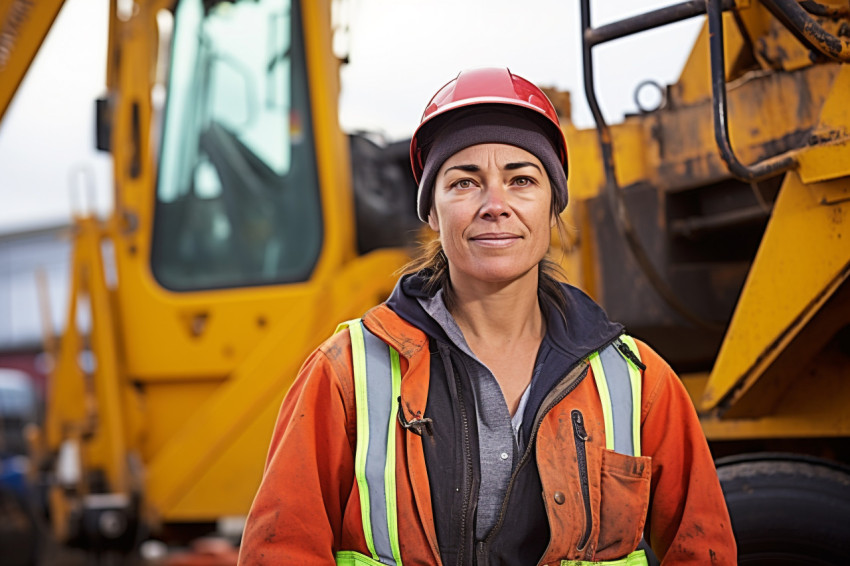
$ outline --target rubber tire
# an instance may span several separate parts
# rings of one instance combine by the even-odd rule
[[[833,465],[816,461],[773,458],[766,460],[753,460],[723,465],[718,461],[718,473],[725,495],[737,541],[739,562],[742,566],[841,565],[846,565],[850,559],[850,474]]]

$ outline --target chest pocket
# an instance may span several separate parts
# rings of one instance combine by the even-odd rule
[[[636,547],[641,538],[648,508],[651,470],[650,459],[641,455],[641,437],[640,432],[642,371],[645,367],[639,358],[637,346],[631,337],[623,335],[612,344],[587,358],[591,366],[603,409],[606,445],[602,454],[599,480],[600,490],[599,529],[594,552],[594,560],[609,560],[621,557]]]

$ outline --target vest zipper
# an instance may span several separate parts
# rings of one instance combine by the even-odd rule
[[[462,422],[463,444],[463,448],[466,467],[466,475],[464,483],[464,489],[459,543],[458,547],[457,562],[458,566],[462,566],[464,562],[465,544],[465,539],[467,527],[467,517],[469,513],[469,507],[471,496],[471,487],[474,472],[469,437],[469,426],[467,414],[462,391],[462,384],[457,372],[453,372],[455,380]]]
[[[592,517],[589,487],[586,452],[586,442],[588,438],[583,422],[583,415],[579,410],[575,409],[571,412],[572,423],[574,432],[577,458],[577,462],[585,513],[585,530],[576,548],[580,550],[586,545],[591,533],[592,525]]]
[[[510,479],[496,524],[486,538],[478,544],[478,556],[486,556],[486,552],[490,542],[501,528],[505,518],[509,499],[517,476],[520,470],[528,461],[539,429],[546,414],[576,388],[586,375],[589,364],[584,358],[574,366],[547,396],[542,404],[535,418],[528,444]]]

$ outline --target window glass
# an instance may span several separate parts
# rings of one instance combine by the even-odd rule
[[[306,68],[297,2],[286,0],[246,0],[234,2],[183,0],[176,9],[167,98],[160,148],[151,267],[159,283],[172,290],[190,290],[301,281],[308,279],[319,256],[322,238],[322,222],[309,105]]]

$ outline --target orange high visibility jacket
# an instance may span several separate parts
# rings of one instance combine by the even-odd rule
[[[736,549],[728,514],[714,466],[690,398],[669,366],[645,344],[637,342],[644,365],[640,416],[642,456],[634,457],[606,450],[604,419],[595,380],[588,375],[546,414],[538,431],[535,448],[551,538],[540,564],[559,564],[561,560],[605,561],[621,558],[633,551],[644,534],[663,565],[735,565]],[[262,482],[248,517],[240,551],[240,566],[293,564],[306,565],[333,565],[336,551],[353,550],[369,556],[364,536],[354,466],[356,424],[351,345],[348,330],[332,336],[309,357],[284,401],[274,432]],[[423,437],[402,430],[396,439],[396,470],[399,542],[403,564],[441,564],[422,443]],[[425,415],[430,373],[428,336],[382,304],[364,316],[365,327],[400,353],[402,412],[407,422]],[[582,410],[587,437],[586,452],[592,518],[589,542],[577,548],[585,534],[585,507],[575,463],[577,457],[569,413],[578,406]]]

